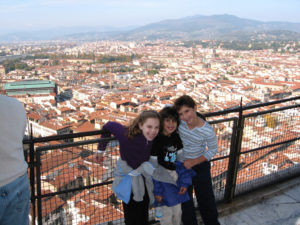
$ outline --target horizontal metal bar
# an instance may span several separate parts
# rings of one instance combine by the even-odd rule
[[[78,133],[66,134],[57,135],[44,137],[41,137],[29,139],[24,139],[23,144],[35,143],[46,142],[57,140],[69,139],[73,138],[89,136],[99,135],[104,134],[108,134],[108,132],[107,131],[99,130],[98,131],[82,132]]]
[[[285,144],[299,140],[300,140],[300,137],[299,137],[285,141],[272,144],[260,147],[246,151],[241,152],[240,154],[244,154],[257,151],[262,150],[268,148],[270,148],[276,146]]]
[[[215,124],[227,122],[232,122],[236,120],[238,120],[238,118],[236,117],[230,117],[232,118],[218,119],[220,120],[207,121],[211,124]]]
[[[115,138],[114,137],[110,137],[108,138],[99,138],[91,140],[87,140],[75,142],[68,142],[60,144],[54,145],[50,145],[38,147],[37,146],[36,151],[45,151],[55,149],[65,148],[70,147],[74,147],[82,145],[93,144],[106,141],[115,140]]]
[[[252,109],[257,108],[261,108],[261,107],[273,105],[278,104],[285,102],[291,101],[298,100],[300,99],[300,96],[298,96],[294,97],[285,99],[278,100],[265,103],[261,103],[255,104],[248,106],[237,106],[231,109],[226,109],[221,111],[205,113],[202,114],[206,117],[210,117],[224,115],[231,113],[236,113],[240,111],[241,110],[243,111]]]
[[[81,190],[89,189],[94,188],[100,186],[108,185],[112,183],[112,181],[108,181],[106,182],[99,183],[92,185],[84,186],[76,188],[69,189],[61,191],[54,192],[46,194],[42,194],[38,196],[35,196],[35,199],[41,199],[47,197],[54,196],[62,194],[67,194],[65,193],[73,192]]]
[[[246,118],[253,117],[260,115],[262,115],[275,112],[282,111],[295,108],[300,107],[300,104],[295,105],[289,106],[273,109],[261,112],[250,113],[243,116]]]

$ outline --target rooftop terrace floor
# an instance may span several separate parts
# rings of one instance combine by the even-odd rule
[[[217,206],[220,213],[220,218],[219,218],[221,225],[300,225],[300,176],[291,180],[258,190],[236,198],[233,202],[228,204],[222,203]]]

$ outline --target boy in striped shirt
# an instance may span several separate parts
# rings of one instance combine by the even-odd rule
[[[217,208],[213,191],[210,170],[210,164],[209,162],[214,156],[218,150],[216,134],[208,122],[206,122],[204,118],[199,117],[197,113],[196,103],[189,95],[184,95],[175,100],[174,107],[177,111],[181,120],[180,125],[178,129],[180,137],[183,143],[184,165],[187,169],[193,169],[197,175],[193,177],[193,184],[187,189],[190,196],[190,200],[186,202],[182,203],[182,219],[184,225],[197,225],[197,222],[194,204],[192,194],[194,189],[200,212],[203,221],[205,225],[219,225]]]

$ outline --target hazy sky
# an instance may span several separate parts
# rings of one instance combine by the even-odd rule
[[[0,31],[2,34],[14,31],[18,31],[53,28],[58,27],[85,26],[102,26],[106,25],[110,26],[119,27],[138,26],[167,19],[175,19],[188,16],[203,15],[229,14],[244,18],[265,21],[281,21],[296,22],[300,23],[300,0],[0,0]]]

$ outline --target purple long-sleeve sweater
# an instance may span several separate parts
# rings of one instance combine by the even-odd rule
[[[140,134],[130,139],[127,136],[128,129],[124,126],[116,122],[109,122],[104,125],[102,129],[108,131],[115,136],[115,137],[119,142],[121,159],[126,161],[128,165],[134,169],[138,168],[142,163],[149,160],[151,151],[152,143],[152,141],[147,141],[143,134]],[[108,142],[100,142],[98,146],[98,150],[104,151],[106,147],[107,143]],[[106,137],[103,134],[102,137]]]

